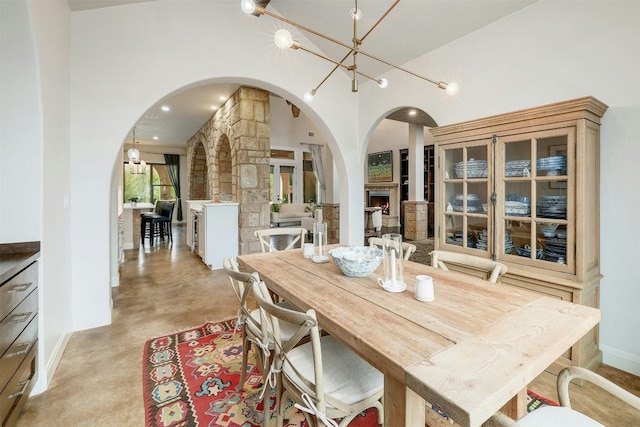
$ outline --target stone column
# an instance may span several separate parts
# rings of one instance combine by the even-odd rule
[[[239,203],[238,231],[239,254],[246,254],[260,251],[259,243],[253,234],[255,230],[269,227],[270,221],[269,186],[270,138],[270,116],[269,93],[263,90],[241,86],[213,115],[188,142],[188,173],[193,174],[196,166],[198,142],[203,141],[206,157],[209,194],[205,198],[214,199],[221,193],[232,194],[232,201]]]
[[[327,243],[332,244],[339,243],[340,239],[340,208],[339,204],[322,203],[323,221],[327,223]]]
[[[428,229],[428,202],[424,201],[403,201],[405,214],[404,219],[404,239],[411,240],[422,241],[427,239],[428,235],[427,231]]]

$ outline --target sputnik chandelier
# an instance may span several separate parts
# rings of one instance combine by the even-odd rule
[[[305,102],[310,102],[318,90],[333,73],[339,68],[344,68],[352,74],[352,92],[358,92],[358,75],[365,77],[376,82],[380,88],[385,88],[389,85],[386,78],[376,78],[359,71],[357,63],[357,55],[362,55],[431,83],[444,90],[450,95],[458,93],[458,85],[454,83],[448,83],[441,81],[436,81],[389,62],[383,59],[364,51],[360,48],[364,40],[401,0],[396,0],[363,37],[358,39],[357,30],[357,23],[363,15],[355,0],[355,7],[350,10],[349,14],[353,21],[353,35],[352,44],[350,45],[266,10],[264,6],[258,5],[255,0],[241,0],[241,8],[245,13],[257,16],[266,15],[292,26],[346,48],[348,51],[340,62],[305,47],[295,40],[287,29],[280,29],[275,32],[274,39],[276,46],[282,49],[290,48],[296,50],[302,50],[334,64],[335,66],[321,82],[313,89],[304,95]],[[268,0],[257,1],[262,4],[269,4]],[[345,63],[350,57],[352,58],[350,65]]]

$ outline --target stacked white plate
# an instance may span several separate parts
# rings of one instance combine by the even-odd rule
[[[478,235],[478,240],[476,244],[476,249],[487,250],[488,246],[488,232],[486,228]],[[512,253],[514,246],[511,235],[511,231],[505,230],[505,253],[510,254]]]
[[[566,196],[558,195],[547,195],[543,196],[537,207],[537,215],[541,217],[548,218],[566,219],[566,212],[567,200]]]
[[[482,211],[482,205],[479,196],[476,194],[468,194],[466,199],[467,203],[467,212],[473,213]],[[453,203],[452,203],[454,211],[459,212],[463,212],[464,194],[457,194],[454,198]]]
[[[530,170],[531,164],[531,160],[510,160],[505,163],[505,177],[519,177],[526,176]]]
[[[567,157],[563,155],[561,156],[552,156],[538,159],[536,164],[538,171],[547,171],[547,175],[565,175],[567,168]]]
[[[480,178],[487,177],[488,171],[487,164],[487,160],[481,160],[469,159],[466,166],[467,168],[467,178]],[[457,178],[464,178],[464,162],[459,162],[455,164],[455,170]]]

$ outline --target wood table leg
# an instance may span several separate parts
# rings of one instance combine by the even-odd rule
[[[389,374],[385,374],[384,379],[384,427],[412,427],[425,425],[425,403],[424,399]]]
[[[527,389],[525,388],[520,391],[506,404],[502,407],[500,411],[515,420],[522,418],[527,412],[526,404],[527,398]]]

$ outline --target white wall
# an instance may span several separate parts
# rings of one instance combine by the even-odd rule
[[[33,1],[23,2],[0,2],[2,37],[2,83],[2,151],[0,157],[0,198],[3,202],[0,208],[0,242],[41,240],[39,296],[39,365],[41,373],[34,389],[34,393],[44,390],[53,373],[72,327],[71,320],[71,225],[69,208],[70,198],[70,75],[69,18],[68,3],[61,1],[41,2]]]
[[[0,85],[2,95],[0,105],[0,192],[0,241],[4,243],[24,241],[38,241],[42,239],[42,163],[43,151],[41,105],[36,46],[26,2],[0,2],[0,46],[2,58],[0,62]]]
[[[314,144],[324,146],[323,153],[323,164],[325,172],[325,177],[330,177],[332,173],[333,158],[330,148],[318,127],[308,118],[304,112],[300,112],[299,117],[294,118],[291,112],[291,108],[284,99],[274,96],[270,96],[270,115],[271,127],[270,142],[271,148],[288,148],[296,152],[298,178],[298,182],[302,182],[302,152],[309,152],[309,146],[305,144]],[[324,202],[334,203],[334,194],[328,183]],[[302,197],[302,187],[298,186],[299,193],[297,197]]]
[[[74,322],[77,330],[110,323],[108,269],[109,249],[108,229],[96,229],[95,222],[109,224],[110,179],[114,161],[130,128],[149,106],[169,93],[194,82],[225,81],[258,86],[279,94],[302,106],[302,95],[312,83],[306,76],[311,76],[327,67],[321,60],[316,61],[294,54],[286,63],[274,61],[275,51],[255,42],[271,32],[264,20],[244,15],[235,1],[189,2],[189,8],[178,2],[152,2],[72,13],[72,121],[71,132],[73,169],[72,174],[72,195],[81,194],[86,205],[92,208],[91,221],[73,207],[73,226],[74,257],[85,261],[74,265],[73,272]],[[346,101],[336,106],[330,95],[338,83],[342,89],[347,78],[337,78],[325,86],[327,97],[317,97],[312,108],[308,106],[303,107],[327,141],[339,167],[346,171],[343,158],[354,158],[358,151],[356,144],[356,128],[353,116],[355,101]],[[343,242],[362,237],[362,226],[355,227],[353,233],[347,227],[341,228]],[[362,187],[362,175],[345,178],[342,188]],[[348,216],[351,200],[346,192],[340,195],[341,211]],[[347,148],[337,149],[339,141],[349,141],[341,144]],[[90,284],[85,279],[90,276],[92,280]]]
[[[364,138],[395,105],[411,105],[422,109],[443,125],[590,95],[610,105],[602,121],[601,172],[601,271],[604,276],[601,282],[601,300],[602,318],[600,336],[605,362],[640,375],[640,313],[637,309],[640,293],[636,236],[640,235],[638,188],[640,184],[640,169],[636,166],[640,155],[640,128],[637,121],[640,116],[640,37],[638,26],[640,15],[640,1],[587,1],[575,2],[542,0],[516,13],[453,42],[407,65],[408,69],[416,69],[437,80],[457,80],[462,88],[458,97],[450,98],[443,92],[395,72],[388,75],[391,89],[383,92],[369,88],[360,95],[360,135]]]

